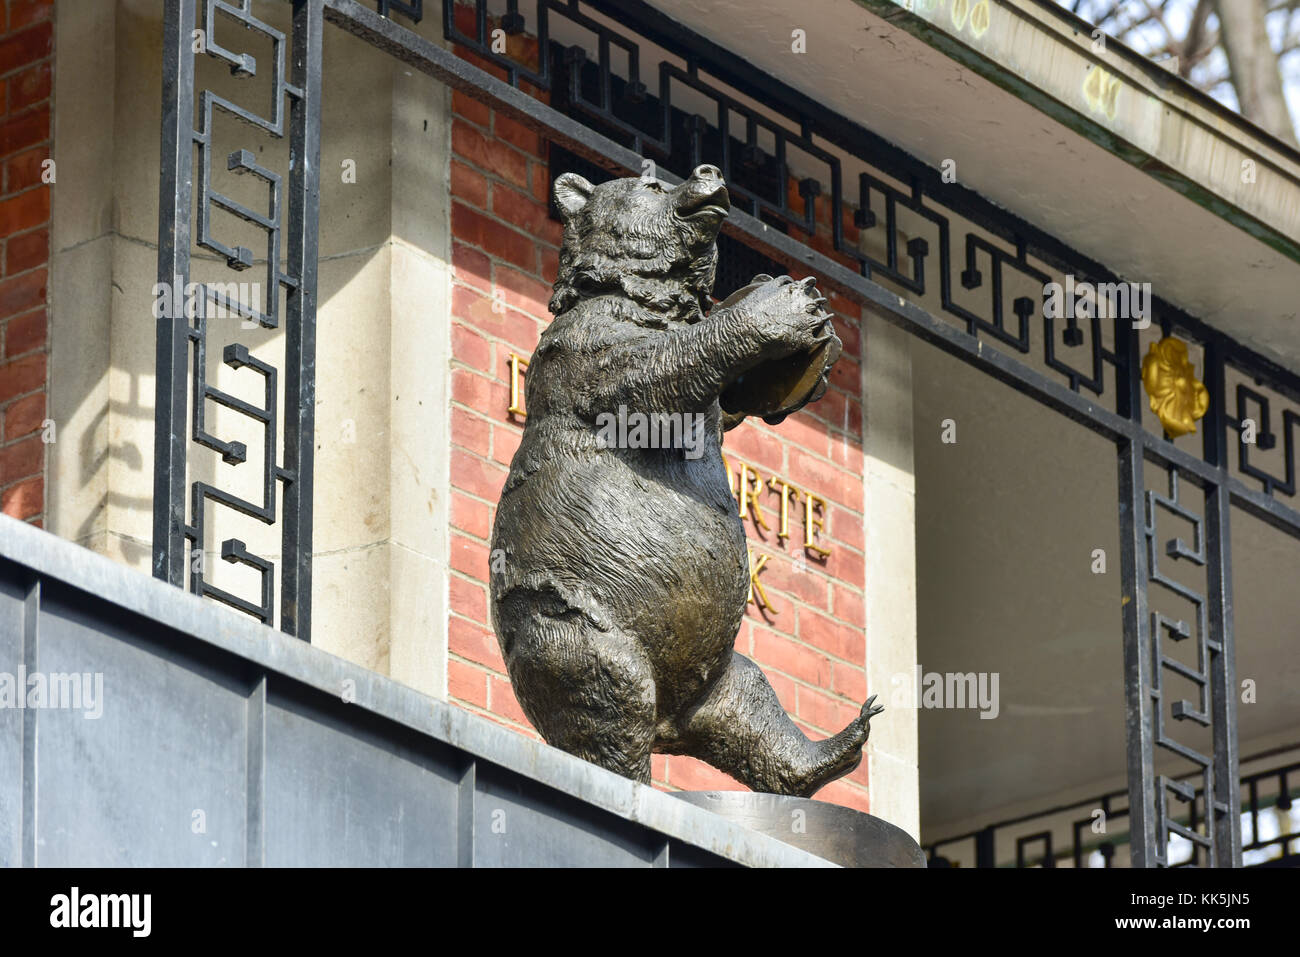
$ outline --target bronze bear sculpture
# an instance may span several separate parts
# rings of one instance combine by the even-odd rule
[[[787,715],[760,668],[733,648],[747,602],[750,581],[746,540],[721,455],[721,433],[752,413],[774,422],[821,393],[840,346],[813,280],[763,276],[708,312],[717,259],[716,237],[731,204],[719,170],[703,165],[679,186],[668,188],[650,177],[617,179],[595,186],[572,172],[556,179],[553,195],[565,225],[550,325],[542,334],[526,375],[526,426],[501,497],[493,529],[490,583],[492,618],[513,687],[524,712],[548,743],[627,777],[649,784],[652,752],[694,755],[757,791],[806,796],[858,766],[876,708],[871,698],[846,728],[826,740],[810,741]],[[802,362],[814,361],[812,389],[791,405],[734,408],[762,392],[761,378],[777,378]],[[623,419],[657,420],[673,442],[651,442],[607,428],[616,412]]]

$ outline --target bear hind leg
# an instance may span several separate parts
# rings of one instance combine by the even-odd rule
[[[854,770],[862,761],[862,749],[868,737],[870,717],[880,710],[872,707],[873,699],[868,701],[859,714],[845,729],[828,739],[813,742],[791,721],[759,666],[737,652],[702,704],[690,715],[681,742],[673,751],[692,755],[737,778],[754,791],[809,797],[826,784]]]
[[[513,688],[526,715],[548,744],[629,778],[650,784],[651,754],[656,716],[655,684],[650,666],[630,639],[617,632],[602,630],[580,615],[553,616],[532,611],[513,629],[507,661]]]

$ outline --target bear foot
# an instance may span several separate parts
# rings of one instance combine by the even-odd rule
[[[856,770],[863,758],[863,749],[869,737],[871,718],[883,712],[884,706],[874,705],[877,695],[872,695],[863,705],[858,716],[840,732],[830,738],[814,743],[818,756],[813,768],[808,772],[798,792],[798,796],[809,797],[827,784]]]

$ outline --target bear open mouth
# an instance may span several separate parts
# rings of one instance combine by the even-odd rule
[[[678,210],[679,215],[688,219],[707,216],[720,218],[725,218],[729,211],[731,206],[728,192],[725,185],[720,185],[710,192],[689,198]]]

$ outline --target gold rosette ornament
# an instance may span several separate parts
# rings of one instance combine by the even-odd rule
[[[1206,414],[1209,406],[1209,394],[1203,383],[1197,379],[1184,342],[1172,337],[1167,337],[1152,344],[1142,366],[1142,377],[1144,389],[1149,397],[1150,408],[1158,417],[1166,433],[1173,438],[1196,432],[1195,422]]]

